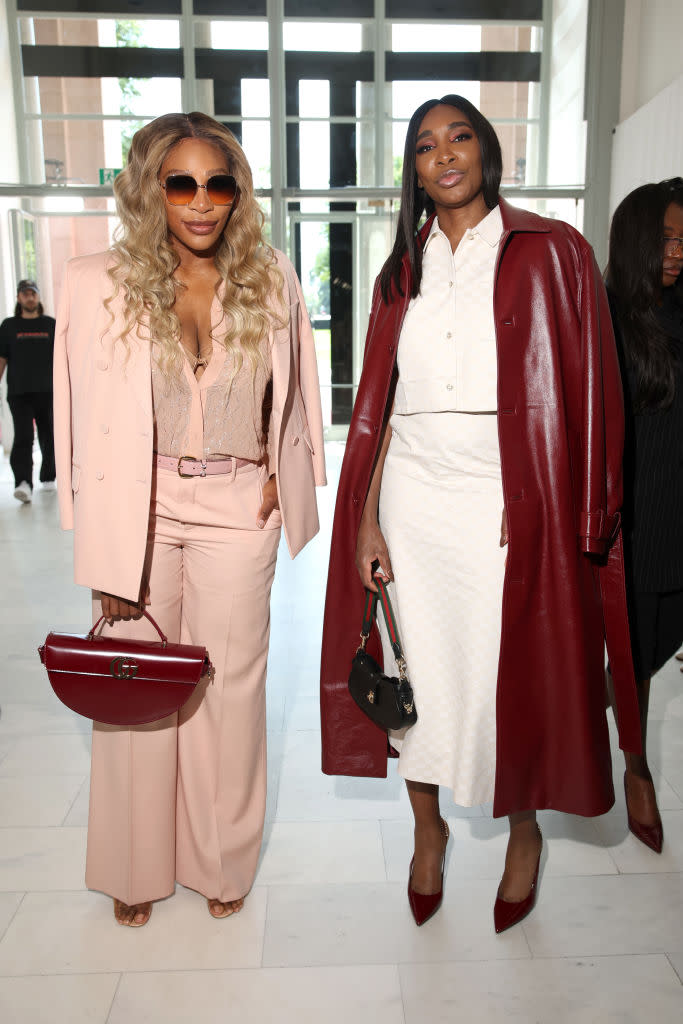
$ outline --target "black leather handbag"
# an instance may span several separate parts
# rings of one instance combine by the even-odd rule
[[[386,730],[399,730],[416,723],[417,717],[412,688],[407,676],[407,668],[401,647],[392,607],[384,582],[378,578],[374,578],[378,588],[377,594],[367,590],[361,631],[360,644],[353,659],[348,684],[349,691],[356,704],[374,723]],[[386,675],[375,660],[365,649],[375,616],[378,602],[381,604],[392,648],[399,674],[397,678]]]

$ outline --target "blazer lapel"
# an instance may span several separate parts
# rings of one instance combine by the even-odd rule
[[[109,355],[117,377],[122,379],[122,383],[128,395],[133,395],[147,420],[152,420],[151,359],[151,346],[148,314],[144,313],[140,325],[128,333],[125,341],[120,338],[125,326],[125,322],[122,291],[110,302],[110,309],[114,319],[105,311],[105,329],[101,339],[103,347]]]

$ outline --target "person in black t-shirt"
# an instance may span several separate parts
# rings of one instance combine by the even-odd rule
[[[8,402],[14,422],[14,441],[10,456],[10,462],[15,482],[14,496],[23,503],[31,502],[33,486],[33,424],[35,420],[42,457],[40,479],[44,486],[51,489],[55,487],[55,464],[53,435],[52,376],[55,319],[44,314],[36,281],[23,280],[19,282],[15,315],[4,320],[0,326],[0,380],[8,366]]]

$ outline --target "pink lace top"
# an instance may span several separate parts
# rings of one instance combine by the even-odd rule
[[[154,450],[159,454],[177,457],[188,455],[198,458],[211,459],[233,456],[257,462],[269,458],[268,438],[272,437],[270,421],[272,363],[269,348],[265,354],[266,365],[259,364],[253,377],[250,361],[246,355],[239,371],[231,381],[234,360],[220,343],[214,341],[212,356],[202,376],[197,380],[185,358],[182,372],[170,375],[160,369],[153,354],[152,365],[152,381],[155,439]]]

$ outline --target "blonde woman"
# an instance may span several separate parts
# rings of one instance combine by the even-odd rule
[[[154,901],[172,895],[176,881],[203,894],[214,918],[239,912],[254,879],[263,830],[266,789],[265,677],[269,635],[269,598],[282,525],[292,558],[319,529],[314,486],[325,483],[321,411],[312,332],[295,272],[285,256],[265,245],[248,162],[232,133],[204,113],[163,115],[135,134],[127,164],[114,185],[121,228],[112,250],[67,263],[55,344],[55,430],[61,525],[74,529],[75,581],[92,589],[94,617],[104,614],[113,633],[152,638],[151,626],[140,614],[145,605],[171,639],[206,645],[215,670],[180,713],[149,726],[130,729],[94,724],[86,884],[113,897],[116,921],[131,927],[147,923]]]

